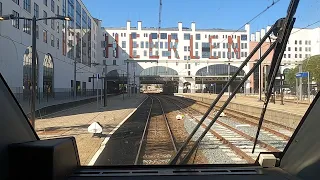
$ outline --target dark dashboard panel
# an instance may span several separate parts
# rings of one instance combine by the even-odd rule
[[[240,179],[247,180],[254,179],[265,180],[269,179],[276,180],[287,180],[289,179],[298,180],[298,179],[288,174],[279,168],[264,168],[257,166],[255,167],[245,167],[223,168],[199,168],[195,167],[183,168],[185,167],[177,168],[151,168],[147,167],[143,168],[136,168],[131,170],[126,168],[101,169],[95,168],[90,169],[88,168],[80,169],[73,174],[69,179],[70,180],[108,179],[130,180],[139,179],[139,180],[148,179],[163,180],[161,179],[172,180],[191,180],[198,179],[196,180],[209,179],[217,179],[236,180]]]

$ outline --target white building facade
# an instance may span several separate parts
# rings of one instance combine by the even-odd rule
[[[246,24],[245,29],[239,31],[222,29],[196,29],[196,23],[192,22],[190,28],[183,27],[180,21],[177,27],[171,28],[165,28],[143,27],[141,21],[137,21],[137,26],[132,26],[131,22],[127,21],[126,26],[117,28],[115,27],[105,27],[102,35],[105,39],[101,44],[104,58],[108,65],[115,65],[120,67],[109,67],[108,71],[114,69],[120,69],[126,72],[127,66],[126,62],[130,61],[128,67],[130,79],[130,83],[139,84],[139,79],[144,76],[155,76],[159,75],[178,78],[179,84],[179,93],[184,89],[183,84],[187,83],[192,93],[197,89],[202,89],[203,87],[196,78],[200,76],[204,76],[219,79],[224,82],[226,81],[228,68],[229,66],[231,75],[249,54],[249,44],[250,26]],[[242,75],[248,71],[248,67],[246,67]],[[247,83],[245,87],[250,87]]]
[[[282,73],[284,69],[291,68],[295,67],[298,63],[312,56],[320,54],[320,29],[319,27],[317,28],[309,29],[293,28],[282,60],[281,73]],[[260,37],[264,36],[267,30],[268,31],[270,27],[269,25],[266,29],[262,29],[254,34],[251,34],[251,38],[250,41],[259,41]]]
[[[14,14],[16,16],[30,18],[34,16],[38,18],[49,17],[53,17],[57,15],[70,16],[74,21],[50,20],[37,21],[37,63],[38,64],[37,75],[38,78],[37,87],[41,93],[48,90],[57,94],[71,90],[73,86],[75,59],[77,72],[76,74],[77,88],[79,91],[87,89],[92,89],[92,83],[88,82],[88,78],[97,72],[98,66],[92,66],[92,62],[99,62],[101,54],[97,48],[98,36],[101,30],[99,20],[93,18],[80,0],[0,0],[0,15]],[[0,22],[0,70],[2,74],[14,93],[22,93],[22,90],[30,89],[31,71],[31,22],[26,20],[8,20]]]

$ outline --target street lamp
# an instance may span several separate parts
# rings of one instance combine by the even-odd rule
[[[233,62],[232,60],[228,59],[228,61],[224,61],[228,63],[228,82],[230,79],[230,63]],[[228,87],[228,94],[230,97],[231,89],[231,83]]]
[[[32,86],[31,93],[31,118],[30,120],[33,127],[35,130],[35,105],[36,93],[35,89],[36,85],[36,22],[42,20],[51,19],[55,19],[62,20],[71,21],[71,18],[69,17],[57,15],[56,17],[39,18],[37,19],[34,15],[33,18],[17,17],[12,14],[9,15],[1,16],[0,19],[0,21],[7,20],[18,20],[22,19],[32,21],[32,69],[31,88]]]

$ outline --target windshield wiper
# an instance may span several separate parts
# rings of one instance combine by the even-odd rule
[[[227,83],[213,102],[204,115],[183,144],[176,154],[171,160],[169,164],[172,165],[176,164],[183,151],[186,147],[190,141],[193,136],[207,117],[224,93],[224,92],[233,81],[243,68],[271,34],[272,33],[276,36],[278,36],[276,41],[270,45],[268,49],[263,55],[256,63],[252,69],[245,76],[241,82],[236,88],[234,92],[232,93],[224,104],[219,110],[216,114],[213,119],[204,131],[184,157],[180,164],[186,164],[189,160],[195,150],[199,145],[200,142],[215,122],[237,92],[248,78],[259,66],[271,51],[275,48],[275,53],[273,57],[273,62],[275,67],[280,66],[281,59],[279,55],[283,56],[283,46],[285,46],[292,29],[295,20],[292,15],[294,15],[299,2],[299,0],[291,0],[287,13],[287,17],[279,19],[266,34],[245,60],[240,66]],[[257,141],[264,116],[261,116],[259,123],[258,130],[256,136],[255,143],[256,145]],[[270,90],[271,86],[268,87],[268,93]],[[280,62],[274,61],[280,59]],[[263,112],[267,106],[264,106]],[[270,85],[273,85],[272,80]],[[269,104],[266,101],[265,104]]]
[[[275,49],[272,61],[271,60],[270,70],[267,79],[267,91],[263,107],[261,113],[258,126],[252,151],[253,154],[257,143],[261,128],[264,118],[267,107],[270,100],[271,95],[275,80],[280,67],[282,58],[289,38],[295,21],[294,15],[298,6],[300,0],[291,0],[290,5],[289,5],[286,18],[278,22],[281,28],[278,32],[273,33],[278,35],[277,42],[278,40],[278,42]]]

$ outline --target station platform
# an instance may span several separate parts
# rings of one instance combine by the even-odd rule
[[[101,146],[106,139],[112,135],[109,133],[113,131],[138,107],[147,96],[144,94],[133,94],[129,97],[126,93],[126,95],[120,95],[108,97],[107,102],[107,107],[103,107],[100,103],[97,107],[96,101],[82,105],[63,111],[58,112],[42,117],[42,119],[37,119],[35,123],[36,131],[40,139],[54,138],[70,136],[75,136],[80,158],[81,165],[88,165],[98,150],[102,148]],[[88,128],[92,122],[99,122],[103,128],[103,132],[99,135],[94,135],[88,132]]]

